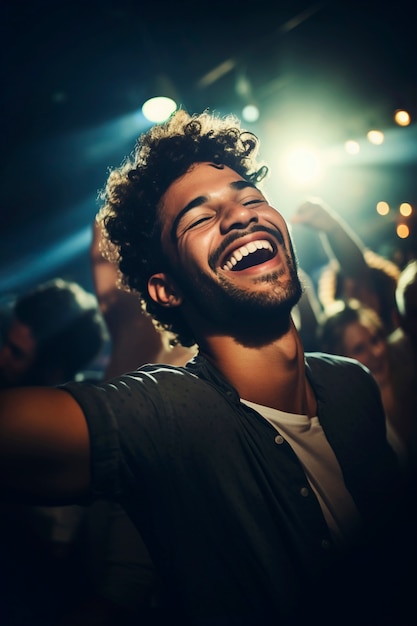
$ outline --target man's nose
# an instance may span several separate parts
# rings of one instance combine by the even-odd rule
[[[227,232],[235,228],[239,228],[241,229],[247,227],[249,223],[258,221],[258,215],[254,209],[238,203],[232,202],[234,203],[229,203],[222,209],[221,228],[222,232]]]

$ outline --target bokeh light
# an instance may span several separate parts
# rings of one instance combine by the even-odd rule
[[[377,203],[376,208],[377,213],[382,216],[386,215],[390,212],[390,208],[388,203],[384,201],[381,201]]]
[[[402,203],[399,208],[399,212],[400,212],[402,216],[407,217],[411,215],[412,213],[412,206],[408,203]]]
[[[367,134],[367,138],[370,143],[376,145],[381,145],[384,141],[384,134],[382,131],[378,130],[369,130]]]
[[[161,96],[151,98],[144,103],[142,107],[142,113],[148,120],[154,123],[161,123],[168,119],[171,114],[176,110],[177,106],[175,101],[169,97]]]
[[[258,108],[256,105],[250,104],[252,105],[246,105],[242,110],[242,117],[245,121],[250,122],[256,122],[259,118],[260,113]]]
[[[397,234],[400,239],[405,239],[409,237],[410,233],[410,231],[408,225],[401,223],[403,224],[398,224],[396,230]]]
[[[404,126],[404,127],[409,125],[411,121],[411,117],[409,113],[407,111],[400,109],[399,109],[395,111],[394,116],[394,121],[400,126]]]
[[[321,158],[318,153],[314,148],[307,146],[299,146],[291,150],[284,159],[284,167],[290,179],[294,182],[299,184],[303,184],[318,180],[321,176],[323,171]]]
[[[346,153],[351,155],[355,155],[359,153],[360,151],[360,145],[357,141],[353,140],[347,140],[344,145]]]

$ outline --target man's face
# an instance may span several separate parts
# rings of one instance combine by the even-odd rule
[[[268,202],[262,193],[230,168],[209,163],[198,163],[169,187],[162,200],[160,214],[162,225],[162,246],[171,264],[173,277],[184,297],[184,310],[192,310],[205,319],[229,333],[240,324],[244,329],[257,322],[277,320],[278,315],[284,313],[287,317],[301,295],[301,289],[296,270],[296,263],[285,220]]]
[[[36,355],[36,342],[31,332],[29,327],[17,320],[13,320],[7,332],[0,350],[0,388],[6,388],[31,384],[31,375],[35,361]]]

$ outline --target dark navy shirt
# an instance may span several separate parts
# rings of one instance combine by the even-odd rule
[[[144,538],[162,580],[166,606],[182,615],[181,624],[228,626],[280,624],[301,624],[306,613],[312,619],[335,619],[339,625],[353,597],[348,585],[356,579],[370,558],[359,559],[367,544],[361,536],[341,567],[321,510],[296,454],[264,417],[241,402],[235,390],[209,362],[199,355],[185,367],[150,365],[102,384],[69,383],[64,386],[80,404],[86,416],[91,437],[91,461],[93,497],[119,500]],[[348,488],[371,536],[384,536],[382,520],[398,479],[398,463],[386,440],[385,420],[378,387],[368,371],[354,360],[314,353],[306,355],[306,371],[317,398],[319,420],[339,463]]]

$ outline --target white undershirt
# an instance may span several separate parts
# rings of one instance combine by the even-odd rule
[[[361,523],[360,516],[352,497],[346,487],[340,466],[319,422],[318,417],[309,418],[308,416],[283,412],[266,406],[256,404],[242,399],[243,403],[254,409],[273,425],[292,448],[302,465],[309,483],[317,498],[328,526],[333,537],[337,543],[349,543],[349,539],[354,537]]]

